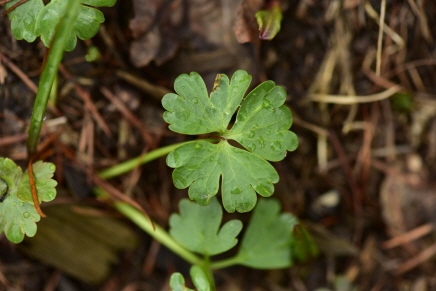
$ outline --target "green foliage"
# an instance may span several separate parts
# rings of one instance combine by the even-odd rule
[[[228,266],[238,264],[261,269],[283,268],[291,266],[295,260],[304,261],[309,257],[317,254],[317,249],[310,236],[303,226],[299,224],[296,217],[288,213],[280,213],[280,203],[274,199],[262,199],[255,207],[249,223],[241,242],[237,255],[224,261],[227,263],[218,262],[212,263],[212,266]],[[188,250],[202,254],[207,257],[225,252],[237,244],[236,236],[241,232],[242,224],[239,220],[232,220],[220,227],[222,216],[222,209],[217,199],[213,197],[209,205],[201,206],[186,199],[180,201],[180,214],[172,214],[170,221],[170,234],[176,241]]]
[[[255,17],[259,26],[259,37],[264,40],[270,40],[274,38],[276,34],[280,31],[282,18],[283,18],[281,9],[279,4],[271,7],[271,9],[258,11],[255,15]]]
[[[211,287],[206,275],[203,271],[199,266],[192,266],[190,270],[190,275],[193,282],[198,291],[210,291]],[[170,278],[170,287],[171,291],[193,291],[195,290],[185,287],[185,281],[183,275],[179,273],[173,273]]]
[[[35,223],[41,219],[35,209],[31,195],[29,180],[29,176],[27,171],[23,174],[22,170],[11,160],[7,158],[0,158],[0,177],[7,183],[9,191],[3,202],[0,205],[0,233],[5,232],[7,238],[14,243],[19,243],[24,239],[24,235],[31,236],[35,235],[37,227]],[[58,184],[51,178],[55,170],[55,166],[50,163],[44,163],[39,161],[33,165],[35,176],[35,183],[40,201],[50,201],[54,199],[56,195],[56,191],[54,187]]]
[[[276,85],[271,81],[264,82],[256,88],[241,102],[251,81],[251,76],[244,71],[236,71],[231,80],[224,74],[218,75],[212,92],[209,97],[203,80],[197,73],[183,74],[176,79],[174,87],[177,94],[171,93],[165,95],[162,101],[163,107],[167,110],[164,114],[165,121],[169,123],[169,128],[175,132],[194,135],[209,133],[220,138],[220,143],[214,144],[201,140],[180,146],[167,156],[167,165],[174,168],[173,177],[175,186],[181,189],[189,187],[189,197],[201,205],[207,205],[212,197],[218,192],[220,176],[222,179],[222,196],[225,209],[229,212],[248,212],[256,205],[256,192],[265,197],[271,196],[274,191],[273,183],[277,183],[279,179],[277,172],[266,160],[275,161],[282,160],[288,151],[294,151],[299,143],[295,134],[289,130],[292,123],[292,113],[284,104],[287,95],[282,87]],[[238,107],[240,107],[232,128],[228,129],[232,118]],[[241,149],[230,144],[231,139],[236,141],[246,149]]]
[[[24,39],[29,42],[33,42],[39,35],[45,46],[49,47],[53,38],[56,28],[60,20],[65,14],[68,1],[62,0],[52,0],[46,5],[40,0],[30,0],[25,3],[17,7],[7,14],[11,20],[11,27],[13,35],[19,40]],[[82,0],[77,16],[71,31],[67,31],[61,32],[69,35],[65,50],[70,51],[76,47],[77,37],[83,40],[92,38],[99,30],[100,24],[104,22],[104,16],[102,12],[90,6],[113,6],[117,0]],[[14,0],[5,4],[6,10],[15,4],[20,0]]]
[[[189,250],[195,252],[202,254],[206,256],[211,256],[222,253],[234,247],[237,243],[236,237],[242,229],[242,223],[238,220],[232,220],[223,225],[220,230],[220,226],[222,217],[222,208],[216,198],[213,198],[208,206],[200,206],[186,199],[182,199],[179,206],[180,214],[172,214],[170,218],[170,233],[176,241]]]
[[[240,245],[239,251],[236,258],[239,264],[254,268],[264,269],[283,268],[291,266],[293,261],[293,253],[292,244],[294,240],[293,233],[293,228],[297,225],[298,221],[296,217],[288,213],[280,213],[280,204],[277,200],[271,199],[266,200],[264,199],[259,202],[254,210],[248,226]]]

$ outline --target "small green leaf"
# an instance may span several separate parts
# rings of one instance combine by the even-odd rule
[[[279,179],[278,175],[274,168],[266,161],[260,157],[247,151],[232,146],[226,141],[222,141],[217,144],[212,144],[201,140],[192,143],[188,143],[179,147],[169,154],[167,158],[167,165],[171,167],[176,168],[173,172],[173,180],[176,187],[182,189],[189,186],[189,197],[201,205],[207,205],[210,199],[218,192],[220,175],[222,178],[222,196],[224,208],[229,212],[249,212],[255,205],[257,200],[256,192],[265,197],[272,196],[274,189],[273,183],[277,183]]]
[[[265,40],[269,40],[273,39],[280,30],[281,28],[282,12],[280,7],[278,3],[277,5],[273,5],[270,9],[258,11],[255,15],[255,17],[259,26],[259,38]]]
[[[262,269],[285,268],[291,266],[292,262],[292,250],[291,248],[293,240],[292,231],[298,221],[293,215],[286,213],[280,214],[280,203],[276,200],[272,199],[264,200],[259,201],[259,202],[254,210],[248,226],[241,242],[239,251],[236,257],[237,261],[241,264],[249,267]]]
[[[36,38],[39,35],[35,33],[35,27],[37,18],[44,6],[43,1],[41,0],[29,0],[29,1],[17,7],[8,13],[8,16],[11,21],[11,29],[13,34],[18,41],[24,39],[29,42],[33,42]],[[5,8],[8,9],[21,0],[14,0],[5,4]]]
[[[251,76],[244,71],[236,71],[230,82],[226,75],[219,75],[219,84],[209,98],[205,84],[200,75],[194,72],[189,75],[185,74],[180,75],[175,81],[174,89],[178,94],[169,93],[165,95],[162,101],[163,107],[167,110],[164,114],[164,120],[171,125],[168,127],[173,131],[186,134],[200,134],[216,132],[222,133],[226,131],[229,123],[232,117],[240,103],[251,81]]]
[[[206,275],[202,269],[198,266],[195,265],[191,267],[190,271],[190,275],[193,282],[198,291],[210,291],[211,287],[208,279]]]
[[[29,0],[9,12],[8,15],[12,22],[11,24],[12,32],[17,39],[24,39],[29,42],[33,42],[39,35],[44,44],[49,47],[57,26],[60,20],[64,15],[68,1],[60,0],[51,0],[45,7],[42,0]],[[77,18],[71,31],[63,31],[68,34],[68,39],[65,50],[70,51],[74,49],[77,41],[77,37],[84,40],[92,38],[99,30],[100,24],[104,22],[104,16],[102,12],[86,5],[97,6],[113,6],[117,0],[83,0],[78,12]],[[20,1],[15,0],[4,5],[6,9]]]
[[[101,58],[101,54],[97,46],[92,45],[87,48],[87,54],[85,57],[86,61],[89,62],[93,62],[97,61]]]
[[[186,199],[180,200],[180,214],[172,214],[170,218],[170,233],[176,241],[186,248],[190,250],[207,256],[211,256],[222,253],[230,249],[236,245],[237,241],[236,237],[242,229],[242,223],[238,220],[232,220],[227,222],[220,228],[222,216],[222,209],[215,197],[208,206],[200,206]]]
[[[11,242],[18,243],[24,239],[24,235],[30,236],[34,236],[37,229],[36,222],[40,220],[40,215],[36,212],[31,196],[29,201],[28,194],[24,195],[22,201],[18,196],[23,191],[30,194],[30,186],[27,173],[23,174],[21,168],[16,165],[13,161],[7,158],[0,158],[0,177],[7,183],[9,191],[5,197],[4,201],[0,203],[0,233],[5,232],[6,236]],[[55,166],[49,163],[38,162],[33,165],[35,176],[35,182],[39,196],[42,201],[48,201],[53,200],[56,193],[55,187],[57,183],[51,179]]]
[[[286,155],[287,151],[294,151],[298,145],[298,138],[293,132],[289,131],[293,121],[291,112],[289,108],[283,105],[286,99],[286,92],[282,87],[276,86],[273,81],[268,81],[261,84],[248,95],[242,104],[236,117],[236,121],[233,127],[224,137],[234,139],[250,151],[270,161],[278,161],[283,159]]]
[[[195,290],[185,287],[185,281],[183,275],[177,272],[178,273],[173,273],[170,278],[170,287],[171,291],[193,291]]]
[[[190,275],[193,282],[198,291],[211,291],[211,287],[206,275],[202,269],[198,266],[193,265],[190,270]],[[195,290],[185,287],[185,281],[183,275],[179,273],[173,273],[170,278],[170,287],[171,291],[193,291]]]
[[[35,184],[37,191],[40,204],[43,201],[47,202],[51,201],[55,198],[56,194],[56,190],[57,182],[50,178],[52,178],[56,168],[54,164],[37,161],[33,166],[33,170],[35,178]],[[29,174],[27,170],[23,176],[18,185],[18,189],[17,196],[21,201],[28,202],[33,204],[33,200],[31,190],[29,186]]]
[[[220,176],[222,180],[222,191],[223,205],[228,212],[248,212],[256,205],[256,193],[266,197],[271,196],[274,191],[273,183],[277,183],[279,178],[277,172],[266,160],[275,161],[282,160],[288,151],[294,151],[298,144],[297,136],[289,130],[292,123],[292,113],[284,104],[287,95],[283,88],[270,81],[262,83],[249,94],[241,104],[232,128],[228,129],[232,118],[242,100],[251,80],[251,76],[244,71],[236,71],[230,81],[224,74],[218,75],[209,99],[203,79],[196,73],[184,74],[176,78],[175,89],[178,94],[166,94],[161,102],[166,110],[163,118],[170,124],[169,128],[176,132],[188,134],[202,134],[209,133],[220,138],[220,143],[214,144],[204,141],[191,142],[177,148],[167,157],[167,165],[174,168],[173,180],[176,187],[182,189],[189,187],[189,197],[201,205],[207,205],[211,197],[218,193]],[[239,142],[246,150],[238,148],[228,143],[229,138]]]

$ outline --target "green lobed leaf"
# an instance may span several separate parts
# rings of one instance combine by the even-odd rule
[[[193,72],[189,75],[183,74],[176,78],[174,87],[177,94],[170,93],[165,95],[162,101],[163,107],[167,110],[163,116],[165,121],[170,124],[169,128],[173,131],[186,134],[200,134],[216,132],[225,132],[232,117],[240,103],[251,81],[251,76],[244,71],[236,71],[230,82],[226,75],[222,74],[218,77],[218,84],[209,99],[205,83],[199,74]]]
[[[279,5],[273,5],[270,9],[258,11],[255,15],[255,17],[259,26],[259,38],[265,40],[269,40],[273,39],[280,30],[281,29],[282,13],[280,6]]]
[[[204,82],[197,73],[185,74],[178,77],[175,82],[175,90],[178,94],[166,94],[162,101],[163,107],[167,110],[164,114],[165,121],[169,123],[169,128],[176,132],[188,134],[204,134],[209,133],[213,136],[219,135],[220,140],[217,145],[202,141],[186,144],[174,150],[167,158],[167,165],[176,169],[173,172],[173,180],[176,187],[182,189],[189,187],[189,197],[201,205],[207,205],[211,197],[217,194],[219,187],[219,180],[222,179],[222,188],[223,205],[228,212],[248,212],[256,205],[256,192],[265,197],[271,196],[274,191],[273,183],[277,183],[279,178],[277,172],[266,160],[275,161],[282,160],[288,151],[294,151],[298,144],[297,136],[289,130],[292,123],[292,113],[284,104],[287,95],[283,88],[270,81],[262,83],[247,96],[240,106],[233,127],[228,129],[232,117],[238,108],[252,78],[244,71],[236,71],[230,81],[224,74],[218,75],[209,99]],[[229,144],[228,139],[234,139],[247,150],[241,149]]]
[[[49,47],[57,26],[60,20],[63,16],[67,5],[67,1],[61,0],[51,0],[45,7],[42,0],[29,0],[11,11],[8,15],[11,20],[11,28],[14,35],[17,39],[24,39],[29,42],[33,42],[39,35],[44,44]],[[77,41],[77,37],[84,40],[92,38],[99,30],[100,24],[104,22],[104,16],[102,12],[86,5],[97,6],[113,6],[117,0],[83,0],[81,5],[75,22],[72,30],[67,32],[62,32],[69,35],[65,50],[70,51],[75,48]],[[7,10],[9,8],[20,0],[14,0],[4,5]]]
[[[167,156],[167,165],[174,168],[173,175],[173,180],[176,188],[183,189],[189,186],[189,197],[201,205],[205,205],[209,204],[211,198],[218,192],[220,175],[222,178],[222,184],[221,189],[224,208],[229,212],[249,212],[255,205],[257,200],[256,192],[265,197],[271,196],[274,191],[273,183],[277,183],[279,179],[278,175],[274,168],[266,161],[260,157],[247,151],[232,146],[226,141],[215,144],[200,140],[192,143],[188,143],[177,148]]]
[[[33,164],[33,170],[35,178],[35,184],[37,191],[40,204],[43,201],[48,202],[53,200],[56,196],[56,190],[57,182],[54,180],[52,178],[56,168],[54,164],[39,161]],[[17,196],[21,201],[28,202],[33,204],[33,200],[31,190],[29,186],[29,174],[27,170],[26,170],[18,185],[18,189]]]
[[[36,222],[40,220],[40,216],[36,211],[32,201],[21,201],[18,196],[19,192],[24,190],[30,192],[30,186],[28,183],[28,174],[23,174],[21,168],[16,165],[13,161],[7,158],[0,158],[0,176],[8,185],[8,193],[3,202],[0,203],[0,233],[5,232],[6,236],[11,242],[18,243],[22,241],[25,235],[30,236],[34,236],[37,229]],[[47,177],[52,176],[54,169],[54,165],[49,163],[36,162],[34,166],[36,181],[35,181],[39,195],[43,201],[48,201],[53,199],[56,192],[52,187],[56,187],[56,182]],[[27,175],[27,185],[22,181]],[[41,173],[37,172],[41,169]]]
[[[286,99],[286,92],[282,87],[276,86],[273,81],[268,81],[261,84],[252,91],[246,98],[242,104],[237,114],[235,123],[231,130],[223,136],[226,138],[234,139],[250,151],[270,161],[278,161],[283,159],[286,155],[287,151],[294,151],[298,145],[298,139],[294,132],[289,131],[293,121],[291,112],[289,108],[283,105]]]
[[[211,287],[206,275],[202,269],[199,266],[193,265],[190,270],[190,276],[194,284],[198,291],[212,291]],[[195,290],[185,287],[185,281],[183,275],[177,272],[172,274],[170,278],[170,287],[171,291],[193,291]]]
[[[280,213],[280,203],[274,199],[262,200],[259,202],[254,210],[248,226],[240,244],[239,252],[236,256],[236,260],[242,265],[254,268],[264,269],[285,268],[291,266],[292,262],[292,248],[293,238],[292,231],[298,222],[295,216],[288,213]]]
[[[18,41],[23,39],[29,42],[33,42],[36,38],[39,35],[35,33],[35,27],[37,18],[44,6],[43,1],[41,0],[30,0],[25,3],[17,7],[13,10],[8,13],[8,16],[11,21],[11,29],[14,36]],[[14,0],[5,4],[5,8],[8,9],[21,0]]]
[[[222,216],[222,209],[216,198],[213,198],[208,206],[201,206],[186,199],[182,199],[179,204],[180,214],[172,214],[170,218],[170,234],[176,241],[189,250],[208,256],[211,256],[222,253],[234,247],[237,243],[236,237],[242,229],[242,223],[238,220],[232,220],[227,222],[220,228]]]

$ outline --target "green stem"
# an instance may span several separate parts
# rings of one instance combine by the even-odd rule
[[[100,177],[104,179],[109,179],[131,171],[137,167],[144,164],[161,157],[166,155],[180,146],[186,144],[191,143],[197,141],[191,141],[187,142],[184,142],[171,145],[154,150],[149,152],[144,155],[140,156],[119,164],[101,171],[99,173]],[[212,142],[217,140],[210,137],[210,139],[205,139],[203,140],[208,141]]]
[[[203,265],[200,266],[206,275],[209,282],[212,290],[216,290],[216,287],[214,277],[212,272],[211,265],[210,256],[209,258],[208,256],[204,258]]]
[[[132,206],[124,202],[117,202],[113,205],[117,210],[128,218],[133,222],[139,227],[146,232],[155,239],[179,256],[188,262],[194,265],[200,265],[200,266],[204,263],[203,260],[191,252],[187,250],[177,243],[163,228],[156,224],[154,224],[155,228],[154,229],[149,219],[142,213]],[[100,188],[96,187],[94,191],[98,196],[103,197],[108,197],[107,193]]]
[[[226,259],[220,261],[212,262],[209,267],[213,270],[216,269],[220,269],[228,267],[235,265],[240,264],[241,260],[237,257],[239,256],[236,256]]]
[[[59,23],[52,41],[49,53],[48,53],[45,66],[41,75],[37,94],[31,118],[30,127],[28,132],[27,147],[28,156],[31,157],[37,152],[37,146],[43,120],[45,115],[47,104],[54,80],[57,73],[60,62],[61,62],[65,46],[70,34],[71,29],[75,21],[81,0],[70,0],[67,5],[66,12],[64,16]]]

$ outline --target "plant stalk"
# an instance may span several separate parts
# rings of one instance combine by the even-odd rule
[[[203,260],[191,252],[187,250],[180,245],[162,228],[158,225],[154,224],[155,228],[154,230],[148,218],[143,215],[140,211],[128,204],[123,202],[117,202],[113,205],[119,212],[123,214],[137,225],[151,236],[169,249],[176,254],[185,260],[193,265],[203,265]]]
[[[197,141],[197,140],[193,141],[183,142],[156,149],[138,157],[129,160],[114,166],[106,169],[99,172],[99,176],[104,179],[109,179],[123,174],[133,170],[134,169],[139,166],[166,155],[180,146]],[[213,142],[217,140],[213,138],[203,139],[204,141],[208,141]]]
[[[27,149],[29,159],[37,153],[37,146],[43,121],[45,114],[48,101],[54,80],[58,71],[59,65],[62,59],[65,46],[68,38],[70,34],[65,32],[70,31],[75,21],[81,0],[69,0],[65,14],[59,23],[54,36],[49,50],[44,68],[41,75],[37,93],[31,118],[29,132],[28,130]]]
[[[212,262],[209,267],[213,270],[220,269],[228,267],[235,265],[240,264],[241,260],[239,259],[237,255],[236,256],[226,259],[220,261]]]

